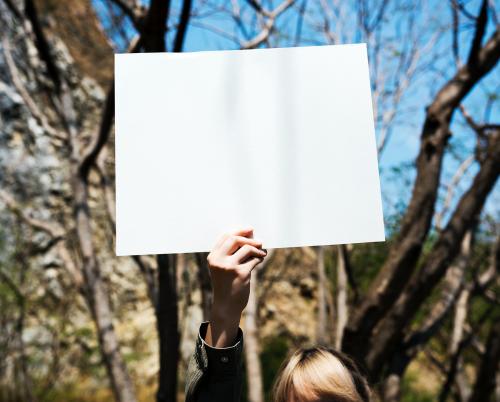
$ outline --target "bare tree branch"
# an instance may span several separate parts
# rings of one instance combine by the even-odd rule
[[[255,11],[261,14],[265,14],[266,12],[262,7],[260,4],[260,3],[255,0],[247,0],[247,2],[251,7],[255,9]]]
[[[500,124],[480,124],[475,121],[470,114],[463,105],[459,105],[461,106],[459,108],[463,116],[467,123],[476,133],[476,134],[482,138],[484,137],[486,131],[496,130],[500,129]]]
[[[201,292],[201,305],[203,317],[203,321],[208,321],[210,316],[210,311],[212,304],[212,289],[210,276],[207,258],[208,253],[195,253],[195,259],[197,266],[197,276]]]
[[[15,16],[17,19],[22,20],[24,19],[23,15],[19,8],[18,8],[16,3],[12,0],[4,0],[10,10]]]
[[[458,394],[463,401],[469,400],[470,392],[470,387],[462,370],[462,356],[465,349],[473,342],[476,333],[478,333],[486,321],[491,315],[493,309],[490,305],[482,314],[473,329],[472,327],[464,338],[463,335],[463,327],[466,319],[467,309],[467,306],[457,306],[465,309],[458,311],[460,321],[455,323],[455,327],[459,329],[459,333],[460,339],[456,339],[456,345],[452,345],[450,361],[448,368],[443,367],[443,373],[447,376],[439,395],[439,402],[445,402],[454,382],[457,386]],[[468,300],[468,290],[464,290],[464,302],[467,304]]]
[[[490,395],[494,393],[496,376],[500,367],[500,321],[497,319],[495,323],[493,324],[489,334],[486,349],[479,369],[477,373],[476,380],[469,402],[480,402],[490,400]]]
[[[26,208],[21,205],[8,193],[4,190],[0,189],[0,198],[7,206],[10,210],[29,226],[36,230],[38,230],[47,234],[51,237],[49,244],[51,248],[55,246],[58,254],[61,258],[75,285],[78,290],[81,290],[83,282],[82,274],[76,266],[70,254],[63,241],[67,236],[67,234],[63,227],[52,222],[51,223],[40,220],[33,217],[29,214]]]
[[[438,299],[434,304],[421,326],[406,336],[397,348],[397,350],[389,366],[389,372],[383,386],[384,401],[391,402],[400,401],[401,391],[401,381],[407,368],[410,363],[424,347],[427,342],[434,336],[441,327],[445,319],[451,310],[461,292],[464,288],[465,276],[465,271],[469,261],[472,248],[472,241],[473,239],[472,230],[469,230],[463,240],[460,253],[453,265],[448,271],[444,280],[443,289]]]
[[[464,285],[464,274],[470,258],[472,247],[472,240],[473,236],[471,231],[469,230],[463,239],[460,253],[457,257],[455,262],[447,272],[444,285],[439,299],[434,303],[432,308],[420,328],[407,336],[407,340],[405,343],[405,348],[414,348],[427,342],[436,332],[455,303],[460,292]]]
[[[248,41],[241,44],[241,49],[252,49],[257,47],[266,41],[269,37],[274,27],[275,22],[277,17],[284,12],[295,3],[295,0],[285,0],[276,7],[273,11],[269,11],[265,10],[255,1],[249,0],[249,2],[256,10],[260,14],[265,17],[265,20],[263,28],[256,36]]]
[[[114,81],[110,87],[107,93],[101,118],[101,121],[97,135],[93,137],[93,142],[85,153],[81,160],[79,169],[79,173],[84,180],[87,180],[91,167],[95,162],[100,152],[107,142],[109,137],[109,135],[114,118]]]
[[[96,163],[97,171],[100,177],[100,182],[108,215],[109,222],[113,232],[115,231],[116,221],[116,210],[114,188],[113,184],[109,178],[106,171],[105,166],[105,160],[107,156],[106,148],[105,147],[98,157]]]
[[[299,14],[296,28],[295,33],[294,46],[298,46],[301,40],[304,17],[304,16],[306,12],[307,4],[307,0],[303,0],[302,4],[300,6],[299,10]]]
[[[2,40],[2,46],[4,51],[6,63],[14,85],[16,89],[19,93],[31,114],[48,134],[55,138],[61,139],[65,139],[65,136],[60,133],[50,125],[46,116],[42,113],[24,85],[21,78],[19,70],[17,68],[12,56],[10,44],[6,36]]]
[[[460,66],[460,62],[459,39],[459,17],[458,8],[453,0],[451,3],[452,19],[452,36],[453,34],[452,45],[453,55],[455,60],[455,64],[457,68]]]
[[[192,5],[192,0],[184,0],[180,17],[179,23],[178,25],[173,48],[173,52],[181,52],[183,47],[184,41],[186,35],[187,27],[189,22],[191,9]]]
[[[497,235],[496,240],[493,245],[490,260],[491,258],[490,264],[487,270],[485,271],[476,279],[475,284],[473,291],[475,293],[484,292],[491,283],[500,273],[500,235]]]
[[[4,271],[2,267],[0,267],[0,278],[3,284],[6,284],[13,292],[15,296],[18,301],[23,301],[25,297],[20,289],[17,285],[8,274]]]
[[[486,28],[488,16],[488,0],[482,0],[481,7],[479,15],[477,19],[474,37],[471,46],[467,63],[471,68],[475,68],[478,62],[478,59],[481,48],[481,44],[486,31]]]
[[[148,296],[153,307],[156,313],[158,313],[158,285],[155,278],[155,270],[151,267],[149,263],[144,260],[141,256],[133,256],[132,258],[139,268],[140,271],[143,276],[146,283],[147,288]]]
[[[132,21],[134,25],[140,33],[141,24],[141,20],[144,16],[145,8],[141,5],[140,1],[134,0],[110,0],[115,4],[122,10],[124,14],[128,16]]]
[[[456,188],[459,182],[463,176],[472,164],[475,159],[474,155],[471,155],[462,162],[453,176],[450,182],[447,186],[447,191],[443,206],[440,212],[435,215],[435,225],[438,230],[442,230],[442,223],[444,216],[448,211],[451,205]]]
[[[371,332],[400,295],[413,272],[421,252],[423,243],[428,233],[434,212],[444,151],[450,135],[449,125],[455,110],[474,85],[484,77],[500,59],[500,30],[496,30],[478,54],[478,62],[473,67],[466,65],[459,69],[453,78],[442,87],[429,107],[422,131],[420,151],[417,160],[417,174],[411,199],[401,225],[400,233],[391,247],[387,260],[370,287],[363,303],[354,313],[347,328],[345,350],[353,354],[359,354],[360,358],[366,356],[367,350],[357,345],[370,346],[364,340],[371,337]],[[453,244],[453,249],[458,250],[460,244]]]
[[[245,335],[244,349],[248,389],[248,402],[264,402],[264,395],[262,371],[260,359],[259,324],[258,316],[259,310],[259,296],[258,292],[259,286],[259,272],[265,269],[271,260],[274,250],[270,250],[267,256],[257,269],[252,272],[250,284],[250,292],[248,302],[243,314],[243,323]]]
[[[347,286],[348,282],[348,270],[347,266],[349,265],[348,261],[347,250],[344,244],[337,247],[337,271],[336,306],[337,320],[335,328],[335,348],[340,349],[342,344],[342,340],[348,319],[348,304],[347,300],[348,292]]]
[[[151,1],[146,17],[145,15],[144,25],[141,31],[141,42],[146,52],[162,52],[166,50],[165,37],[170,9],[170,0],[151,0]]]
[[[115,99],[114,92],[114,81],[113,81],[107,93],[97,135],[93,137],[93,141],[84,152],[80,162],[79,171],[80,176],[86,181],[91,168],[94,165],[101,151],[108,141],[111,129],[114,119],[114,109],[115,105],[114,100]],[[131,41],[128,52],[133,53],[139,51],[140,41],[138,36]]]
[[[467,10],[462,2],[458,0],[451,0],[452,6],[458,10],[465,16],[470,20],[474,21],[476,20],[476,16],[471,13]]]
[[[500,174],[500,130],[491,138],[489,150],[489,157],[484,161],[471,186],[461,199],[450,220],[429,254],[423,266],[411,279],[399,298],[378,328],[378,334],[367,357],[367,362],[372,369],[380,368],[381,361],[392,353],[396,341],[401,338],[402,332],[446,271],[450,261],[454,258],[465,233],[479,213],[488,195]]]
[[[0,199],[6,204],[9,209],[23,220],[27,224],[35,229],[39,230],[47,234],[56,240],[62,240],[66,234],[62,227],[53,223],[46,222],[35,218],[30,215],[29,214],[25,207],[21,205],[8,193],[4,190],[0,188]]]
[[[62,81],[59,70],[51,53],[50,46],[42,30],[42,27],[40,23],[35,5],[34,0],[25,0],[25,14],[31,25],[35,38],[36,45],[41,58],[46,63],[47,71],[53,82],[57,92],[59,92]]]
[[[178,326],[178,311],[177,300],[178,296],[177,287],[177,255],[172,254],[168,255],[157,255],[157,261],[158,283],[158,306],[157,323],[159,338],[159,343],[160,351],[159,355],[160,363],[160,369],[158,375],[159,379],[157,395],[157,402],[166,402],[175,401],[177,395],[177,391],[179,346],[180,338]]]
[[[317,320],[316,343],[325,345],[328,344],[327,319],[327,303],[326,292],[327,282],[325,268],[325,256],[324,258],[325,251],[323,246],[315,247],[316,251],[318,281],[317,290],[317,307],[318,309]]]

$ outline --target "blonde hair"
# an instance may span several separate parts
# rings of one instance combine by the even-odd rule
[[[321,346],[297,350],[282,366],[274,386],[274,402],[298,402],[311,401],[332,402],[370,402],[370,391],[366,380],[352,360],[340,352]]]

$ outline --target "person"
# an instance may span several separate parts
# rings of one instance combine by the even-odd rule
[[[186,402],[240,402],[242,379],[242,369],[243,333],[239,326],[242,313],[248,302],[252,270],[261,263],[267,254],[260,241],[253,238],[253,230],[249,228],[223,235],[207,257],[213,289],[213,301],[211,310],[210,321],[201,324],[194,353],[190,361],[186,378]],[[298,349],[282,366],[277,376],[273,391],[273,402],[370,402],[371,394],[367,381],[353,361],[341,352],[322,346]]]

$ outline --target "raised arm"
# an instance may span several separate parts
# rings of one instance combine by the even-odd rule
[[[261,242],[252,238],[252,229],[245,229],[233,234],[222,236],[208,257],[213,289],[213,303],[210,320],[205,341],[211,346],[220,348],[233,345],[237,335],[242,312],[248,301],[250,288],[251,272],[263,259],[266,255]]]
[[[196,349],[189,366],[186,384],[186,402],[207,402],[224,400],[230,402],[235,402],[239,401],[242,376],[241,369],[241,360],[243,336],[239,326],[242,312],[247,304],[250,290],[251,271],[263,260],[267,253],[262,247],[262,242],[253,239],[253,229],[244,229],[237,232],[225,235],[220,238],[209,255],[208,259],[213,291],[213,303],[211,311],[210,321],[201,325]]]

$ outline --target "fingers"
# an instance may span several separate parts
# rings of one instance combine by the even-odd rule
[[[246,228],[242,228],[230,234],[232,234],[236,236],[252,237],[253,233],[253,228],[248,227]]]
[[[221,252],[225,255],[231,255],[237,250],[245,245],[250,245],[257,248],[261,248],[263,244],[259,241],[251,238],[236,235],[232,235],[227,238],[226,239],[221,247]]]
[[[245,263],[248,259],[252,257],[263,258],[267,255],[267,252],[249,244],[245,244],[240,248],[238,250],[233,256],[235,260],[239,263]]]
[[[255,267],[261,263],[264,259],[263,257],[254,257],[252,258],[243,264],[242,263],[241,268],[246,270],[249,272],[251,272]]]
[[[231,233],[226,233],[219,237],[217,241],[214,246],[213,250],[215,250],[221,248],[226,240],[232,236],[240,236],[248,238],[253,238],[253,228],[243,228]]]
[[[216,243],[213,249],[214,250],[215,250],[221,247],[226,240],[230,235],[231,234],[226,233],[219,237],[219,238]]]

